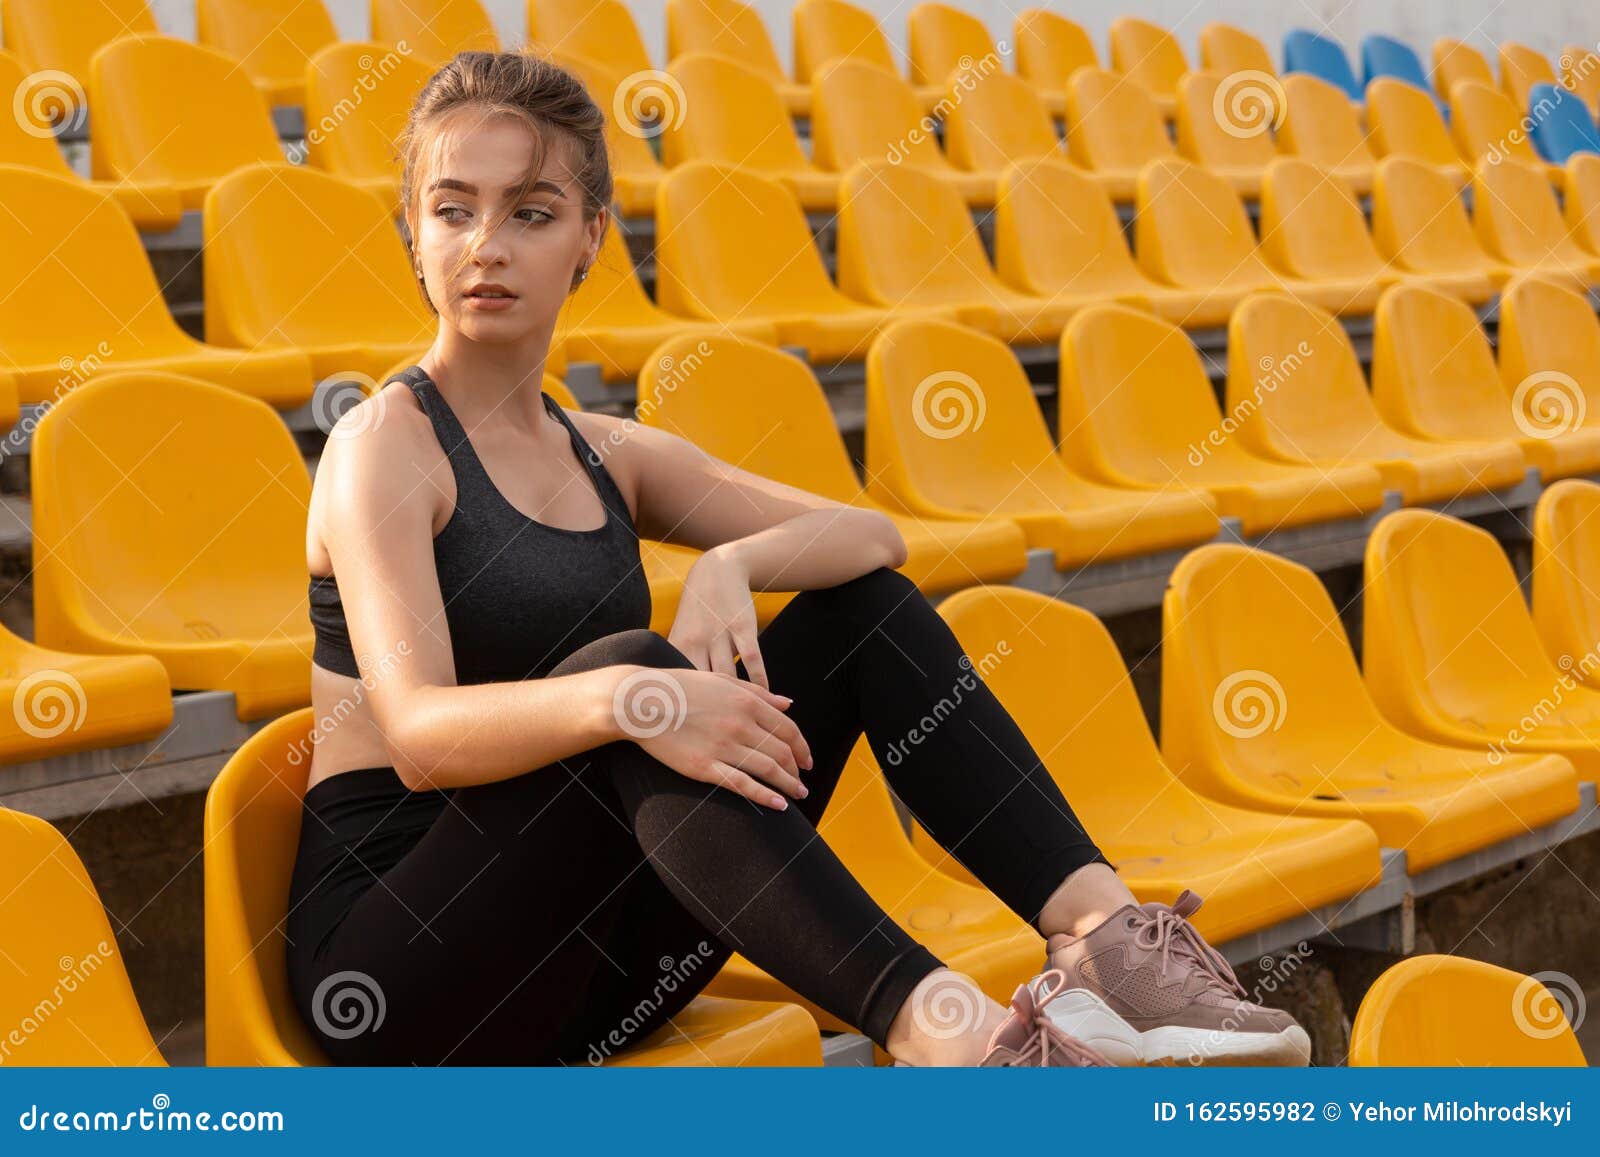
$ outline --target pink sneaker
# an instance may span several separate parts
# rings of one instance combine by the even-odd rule
[[[1300,1066],[1310,1063],[1310,1039],[1304,1030],[1286,1013],[1251,1002],[1226,959],[1204,940],[1188,919],[1201,905],[1200,897],[1186,889],[1172,906],[1156,903],[1124,906],[1083,937],[1056,934],[1048,939],[1048,964],[1064,973],[1070,988],[1050,1009],[1050,1017],[1060,1029],[1092,1045],[1116,1063]]]
[[[1049,970],[1017,988],[1011,1002],[1011,1014],[994,1032],[980,1067],[1107,1067],[1111,1063],[1083,1043],[1059,1029],[1046,1010],[1057,997],[1067,990],[1066,977],[1060,970]]]

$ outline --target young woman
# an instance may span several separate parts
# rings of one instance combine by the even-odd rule
[[[970,667],[951,631],[901,574],[906,549],[891,521],[742,471],[669,434],[555,406],[539,385],[558,310],[597,256],[612,190],[600,111],[572,76],[530,55],[464,53],[440,70],[417,100],[405,140],[404,198],[419,285],[440,320],[437,340],[420,362],[346,415],[329,440],[317,474],[308,528],[318,725],[288,918],[290,983],[306,1023],[335,1062],[365,1064],[552,1064],[608,1055],[671,1021],[735,950],[903,1060],[914,1065],[1104,1064],[1074,1031],[1120,1062],[1212,1059],[1305,1064],[1310,1042],[1291,1018],[1248,1002],[1230,969],[1186,920],[1198,900],[1139,906],[1091,840],[1014,722],[981,685],[932,736],[892,765],[882,757]],[[874,903],[815,832],[852,746],[864,730],[897,792],[929,832],[1048,940],[1040,975],[1006,1010],[919,945]],[[639,536],[700,548],[668,637],[652,633]],[[752,590],[801,592],[758,634]]]

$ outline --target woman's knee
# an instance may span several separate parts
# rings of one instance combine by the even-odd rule
[[[595,639],[574,651],[551,670],[552,677],[618,665],[635,665],[660,668],[690,668],[694,664],[662,635],[652,630],[640,628],[618,632]]]
[[[834,586],[809,590],[796,597],[806,597],[836,613],[866,614],[881,619],[897,609],[907,605],[929,606],[913,581],[901,573],[887,567],[880,567]]]

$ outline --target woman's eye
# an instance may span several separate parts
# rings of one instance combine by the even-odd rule
[[[553,215],[541,210],[530,208],[524,208],[517,211],[515,215],[517,219],[527,222],[543,223],[554,219]]]
[[[462,219],[466,214],[464,210],[457,206],[446,205],[437,209],[435,215],[439,218],[448,222],[453,222]]]

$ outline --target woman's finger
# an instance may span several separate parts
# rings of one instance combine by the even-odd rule
[[[709,650],[711,670],[721,674],[726,674],[737,677],[737,669],[734,656],[733,641],[727,633],[719,633],[710,643]]]
[[[810,792],[795,775],[783,767],[780,763],[756,748],[748,748],[732,761],[734,765],[754,777],[796,799],[803,798]]]
[[[789,803],[784,797],[746,773],[721,761],[715,761],[713,765],[714,782],[726,789],[743,796],[758,805],[779,811],[786,809]]]
[[[739,657],[743,662],[750,682],[766,690],[771,690],[763,658],[760,652],[758,641],[754,632],[740,632],[736,638]]]
[[[753,716],[757,725],[789,746],[799,769],[803,771],[811,770],[813,764],[812,754],[809,745],[797,724],[787,714],[764,703],[757,703]]]
[[[762,753],[778,762],[787,773],[798,776],[800,770],[797,757],[792,748],[785,740],[769,730],[763,728],[752,720],[740,739],[749,747]]]

